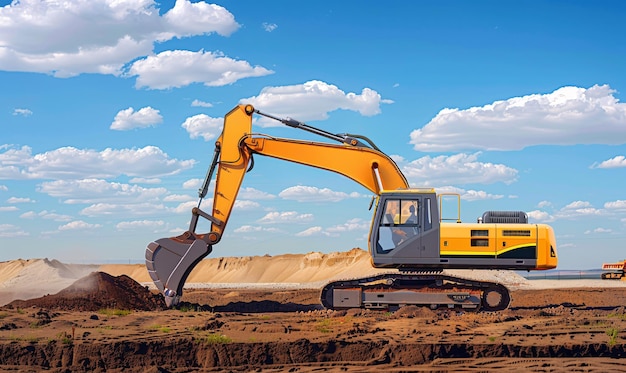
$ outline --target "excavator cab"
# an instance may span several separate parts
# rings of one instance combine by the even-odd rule
[[[387,191],[383,192],[378,199],[372,221],[372,229],[370,230],[369,245],[373,266],[379,268],[419,267],[421,258],[434,258],[439,256],[439,220],[438,211],[436,207],[437,197],[434,189],[404,189],[406,190]]]

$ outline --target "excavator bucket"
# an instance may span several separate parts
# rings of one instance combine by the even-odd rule
[[[197,264],[212,251],[212,247],[204,240],[196,238],[188,233],[182,236],[171,238],[163,238],[150,243],[147,247],[145,254],[146,266],[149,274],[157,288],[164,296],[167,307],[171,307],[178,304],[183,292],[183,287],[188,276]]]

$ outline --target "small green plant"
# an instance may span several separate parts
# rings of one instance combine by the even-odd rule
[[[6,312],[0,312],[0,319],[3,319],[7,317],[8,315],[8,313]]]
[[[99,313],[108,316],[125,316],[130,314],[132,312],[129,310],[114,309],[110,309],[106,308],[108,309],[101,309],[97,312]]]
[[[617,318],[622,320],[626,320],[626,313],[612,313],[607,316],[610,318]]]
[[[159,325],[153,325],[149,327],[151,328],[149,329],[154,330],[160,331],[165,333],[169,333],[171,330],[170,328],[165,326]]]
[[[491,342],[495,342],[496,338],[495,336],[491,336],[487,338],[489,339],[488,340]]]
[[[191,307],[193,306],[186,304],[184,304],[177,307],[177,309],[181,312],[191,312],[195,311],[195,307]]]
[[[211,344],[224,344],[231,343],[232,339],[224,335],[219,334],[215,333],[213,333],[206,336],[203,341],[206,343]]]
[[[69,333],[61,332],[57,334],[57,339],[58,339],[64,344],[72,344],[73,342],[72,334],[71,336]]]
[[[324,320],[320,320],[317,324],[316,329],[317,330],[323,333],[328,333],[332,331],[332,321],[329,319],[322,319]]]
[[[613,327],[606,330],[606,333],[609,337],[609,343],[608,341],[609,346],[613,346],[616,344],[618,335],[618,329]]]

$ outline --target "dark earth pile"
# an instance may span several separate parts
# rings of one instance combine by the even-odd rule
[[[165,305],[162,296],[154,294],[131,278],[126,275],[122,275],[115,277],[103,272],[94,272],[78,280],[70,286],[53,295],[48,295],[38,298],[26,300],[15,300],[7,306],[19,308],[36,307],[69,311],[96,311],[106,308],[150,311],[164,309]]]

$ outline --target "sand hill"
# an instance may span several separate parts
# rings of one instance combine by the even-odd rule
[[[186,286],[195,287],[212,285],[237,284],[279,284],[306,287],[319,287],[325,282],[334,278],[353,277],[376,273],[377,270],[371,267],[368,253],[360,249],[354,249],[347,252],[324,254],[316,252],[305,254],[290,254],[275,256],[233,257],[220,257],[208,258],[198,264],[187,280]],[[20,259],[0,263],[0,306],[17,299],[30,299],[49,294],[54,294],[71,285],[77,280],[95,271],[105,272],[113,276],[126,275],[144,285],[153,286],[144,264],[116,264],[94,265],[66,264],[56,260],[42,259]]]
[[[275,256],[220,257],[207,258],[201,261],[192,272],[187,280],[187,284],[202,283],[218,284],[222,283],[231,284],[235,283],[240,284],[250,283],[261,284],[265,283],[306,284],[324,282],[337,277],[354,277],[377,272],[371,267],[369,254],[364,250],[355,248],[349,251],[324,254],[317,252],[305,254],[287,254]],[[115,276],[125,274],[141,283],[150,283],[151,281],[143,264],[135,265],[102,265],[99,270]]]
[[[0,262],[0,305],[4,305],[15,299],[27,299],[39,297],[48,294],[53,294],[73,284],[77,279],[81,278],[98,269],[99,265],[83,265],[65,264],[56,260],[40,259],[29,259],[27,260],[20,259],[6,262]]]

